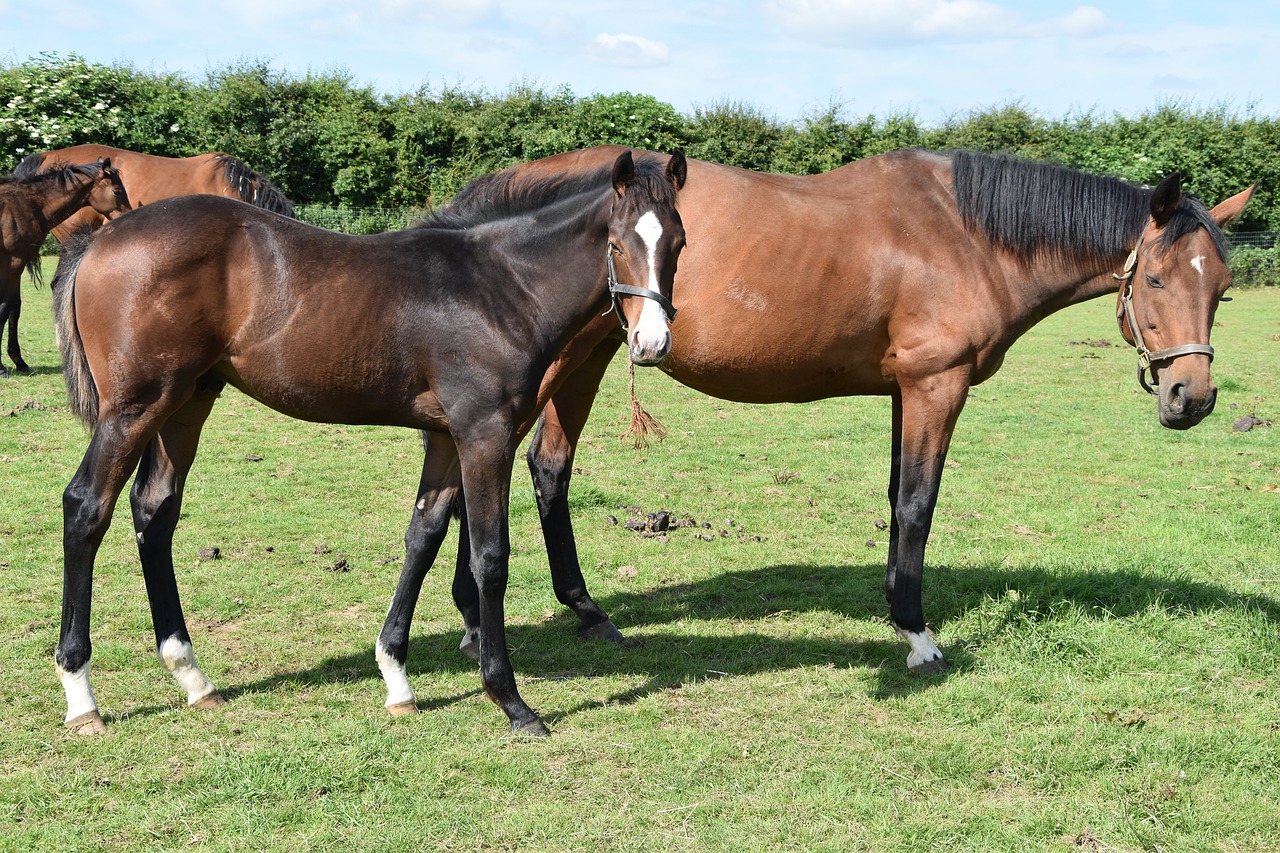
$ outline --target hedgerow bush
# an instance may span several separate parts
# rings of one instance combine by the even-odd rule
[[[271,178],[296,204],[349,209],[422,208],[443,204],[467,181],[483,173],[553,153],[611,141],[660,151],[681,147],[692,157],[774,172],[810,175],[896,148],[967,149],[1008,153],[1151,184],[1175,169],[1183,173],[1187,189],[1213,204],[1257,181],[1259,188],[1238,226],[1243,231],[1280,230],[1280,118],[1166,101],[1136,116],[1078,113],[1052,119],[1021,103],[1002,104],[950,116],[934,127],[923,126],[913,114],[851,116],[839,101],[796,120],[783,120],[746,102],[715,102],[684,115],[651,96],[626,92],[579,97],[566,87],[550,91],[523,82],[500,94],[451,86],[389,97],[355,83],[346,71],[311,72],[299,77],[251,60],[209,71],[203,80],[140,71],[127,64],[101,65],[44,52],[22,63],[0,63],[0,171],[10,171],[26,153],[91,141],[167,156],[185,156],[219,149],[234,154]],[[1272,281],[1269,264],[1246,252],[1242,278]]]

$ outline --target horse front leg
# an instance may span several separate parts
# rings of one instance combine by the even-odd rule
[[[8,327],[8,348],[11,358],[13,350],[17,347],[17,323],[15,311],[20,302],[21,265],[14,267],[12,263],[14,259],[10,257],[11,263],[0,266],[0,335]],[[9,376],[9,369],[0,361],[0,378]],[[15,369],[21,370],[15,361]]]
[[[410,626],[423,581],[437,555],[448,528],[450,518],[457,505],[461,482],[456,445],[448,434],[423,432],[424,462],[414,508],[405,536],[406,554],[400,577],[385,621],[376,645],[376,658],[387,687],[386,709],[394,716],[413,714],[417,711],[416,697],[408,681],[406,666]]]
[[[555,594],[558,601],[572,610],[578,618],[578,632],[581,637],[616,642],[625,638],[588,592],[581,569],[569,507],[569,489],[577,443],[587,422],[604,373],[621,343],[617,338],[609,337],[600,342],[581,365],[567,376],[544,410],[525,457],[532,477]]]
[[[187,693],[188,706],[201,709],[210,709],[225,705],[224,699],[196,663],[192,643],[184,617],[174,571],[172,548],[174,534],[180,515],[186,479],[195,458],[202,428],[221,389],[203,388],[170,418],[144,449],[130,496],[130,501],[135,532],[154,628],[157,656],[161,664]]]
[[[66,695],[67,709],[64,721],[68,728],[81,734],[98,734],[106,732],[89,679],[92,652],[90,625],[93,571],[96,555],[111,521],[113,509],[124,484],[136,465],[148,438],[142,425],[136,421],[110,417],[99,422],[82,462],[63,494],[64,534],[64,586],[59,642],[55,655],[56,671]]]
[[[946,663],[926,625],[922,603],[922,582],[925,552],[949,444],[969,386],[969,369],[965,367],[901,385],[901,434],[898,461],[896,499],[893,503],[893,517],[897,526],[896,549],[891,546],[889,573],[886,583],[891,619],[896,631],[909,645],[908,666],[913,672],[930,673],[945,671]],[[899,415],[895,397],[895,433]]]
[[[900,390],[895,390],[892,396],[891,465],[887,494],[890,505],[889,536],[887,567],[884,588],[887,603],[892,605],[896,578],[900,529],[896,512],[901,482],[902,452],[902,399]]]
[[[31,369],[23,358],[20,347],[18,329],[22,303],[20,292],[20,288],[16,288],[9,303],[7,323],[8,331],[7,352],[14,365],[15,371],[23,374],[32,373]]]
[[[478,620],[480,636],[480,666],[482,683],[487,694],[508,716],[511,730],[544,737],[549,732],[537,715],[519,695],[506,643],[504,598],[508,580],[510,549],[508,514],[510,483],[515,451],[515,430],[503,424],[503,418],[495,417],[489,423],[472,425],[455,431],[455,440],[464,435],[466,443],[459,446],[470,548],[470,563],[478,592]]]

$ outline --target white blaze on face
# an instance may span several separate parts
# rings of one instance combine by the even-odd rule
[[[1204,268],[1205,256],[1201,255],[1198,255],[1191,260],[1192,267],[1202,276],[1204,275]]]
[[[670,335],[665,312],[657,300],[645,299],[640,318],[632,332],[630,343],[633,357],[650,358],[665,353],[669,346]],[[663,234],[662,224],[651,210],[639,218],[634,230],[645,244],[647,255],[648,281],[644,284],[650,290],[660,292],[655,261],[658,242]]]

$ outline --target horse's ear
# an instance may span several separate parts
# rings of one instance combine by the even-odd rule
[[[1220,228],[1225,228],[1240,215],[1257,187],[1256,183],[1245,190],[1221,202],[1210,211],[1211,216]]]
[[[682,149],[677,148],[672,153],[667,166],[666,173],[668,178],[677,191],[682,189],[687,179],[687,161]]]
[[[630,150],[626,150],[618,157],[613,166],[612,173],[612,185],[617,195],[622,195],[627,187],[635,179],[635,167],[633,158]]]
[[[1154,191],[1151,200],[1151,215],[1157,226],[1162,226],[1171,218],[1177,207],[1181,198],[1181,177],[1180,172],[1174,171],[1161,181]]]
[[[103,171],[110,169],[111,165],[110,157],[102,157],[97,160]]]

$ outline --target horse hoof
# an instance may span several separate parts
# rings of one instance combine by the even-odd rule
[[[607,619],[591,626],[579,629],[579,634],[583,639],[596,640],[621,644],[625,641],[625,637],[610,620]]]
[[[80,715],[65,722],[66,728],[75,734],[89,736],[106,734],[108,730],[98,711],[94,710]]]
[[[945,659],[939,657],[909,667],[911,672],[918,675],[933,675],[945,673],[948,667]]]
[[[418,708],[415,701],[405,701],[386,706],[388,714],[393,717],[399,717],[410,716],[418,713]]]
[[[201,710],[211,710],[219,708],[226,704],[226,700],[216,691],[208,694],[190,705],[191,708]]]
[[[478,632],[467,632],[463,637],[460,643],[459,648],[462,654],[474,661],[480,661],[480,644]]]
[[[513,721],[511,725],[511,730],[515,733],[538,738],[545,738],[550,736],[550,732],[545,726],[539,718],[535,717],[531,720],[522,724],[518,724]]]

